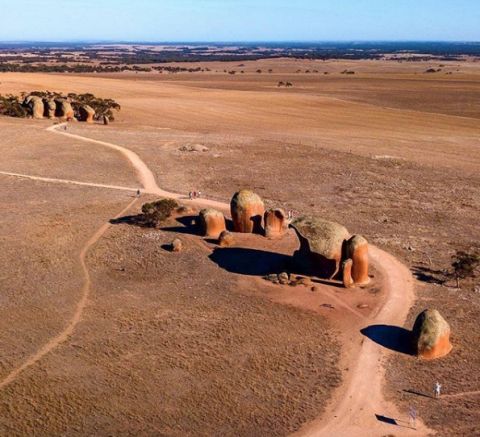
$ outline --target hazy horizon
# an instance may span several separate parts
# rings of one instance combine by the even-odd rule
[[[55,0],[17,0],[14,4],[8,0],[0,0],[0,7],[2,11],[2,25],[0,29],[0,42],[157,42],[181,43],[186,42],[297,42],[404,41],[475,42],[480,40],[480,3],[475,0],[459,0],[454,4],[449,0],[408,0],[387,4],[382,0],[339,0],[334,4],[326,0],[299,0],[294,4],[288,0],[138,0],[134,3],[127,0],[65,0],[60,4]]]

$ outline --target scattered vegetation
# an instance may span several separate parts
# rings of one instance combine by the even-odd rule
[[[142,218],[144,226],[153,227],[157,227],[161,223],[171,216],[173,210],[178,207],[178,203],[173,199],[167,199],[169,198],[147,203],[142,206]]]
[[[26,109],[22,105],[20,101],[18,96],[10,95],[4,96],[0,95],[0,115],[8,116],[13,117],[24,118],[28,116]]]
[[[469,252],[461,251],[457,251],[455,255],[452,258],[452,263],[451,265],[453,269],[448,275],[456,279],[457,288],[460,288],[460,279],[473,278],[475,274],[476,269],[480,266],[480,254],[476,251]]]

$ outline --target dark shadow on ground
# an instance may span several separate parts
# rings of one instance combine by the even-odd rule
[[[434,396],[429,395],[421,392],[415,391],[411,389],[407,389],[409,390],[403,390],[403,392],[419,396],[429,398],[434,399]]]
[[[149,224],[145,223],[144,217],[142,213],[137,215],[131,215],[118,218],[110,220],[109,223],[115,225],[120,224],[124,224],[146,228],[152,227]]]
[[[255,249],[241,248],[216,248],[209,258],[221,268],[229,272],[245,275],[259,276],[263,276],[274,273],[280,273],[286,271],[290,271],[291,261],[291,257],[287,255]]]
[[[401,327],[385,325],[372,325],[364,328],[360,331],[363,335],[380,345],[391,350],[409,355],[414,355],[412,336],[411,331]]]
[[[398,424],[396,420],[392,418],[377,414],[375,414],[377,420],[388,424],[398,426]]]
[[[412,266],[412,273],[419,281],[442,285],[447,281],[443,277],[444,272],[442,271],[431,269],[427,267],[421,266]]]
[[[198,217],[191,215],[187,216],[178,217],[174,220],[181,225],[179,226],[169,226],[161,227],[160,230],[167,232],[171,232],[184,234],[188,234],[198,236],[202,236],[202,231],[198,223]]]

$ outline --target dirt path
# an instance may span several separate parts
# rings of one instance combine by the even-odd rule
[[[0,174],[3,175],[39,181],[52,183],[69,184],[83,186],[102,188],[132,192],[136,192],[138,188],[133,188],[120,186],[101,184],[77,181],[61,179],[53,178],[49,178],[37,176],[1,171],[0,170]]]
[[[361,340],[361,335],[359,331],[358,336],[362,343],[359,355],[350,367],[351,371],[342,387],[335,395],[325,417],[331,417],[326,423],[320,419],[309,424],[296,435],[305,437],[322,436],[381,436],[386,435],[390,432],[396,436],[415,436],[426,435],[430,432],[417,418],[417,430],[408,427],[408,417],[401,417],[395,405],[385,400],[382,391],[385,373],[383,362],[388,352],[382,347],[365,337]],[[381,324],[402,326],[414,301],[413,279],[408,269],[391,255],[373,246],[370,246],[370,255],[373,262],[385,277],[385,290],[388,297],[385,303],[373,317],[368,321],[369,325]],[[396,425],[378,419],[377,415],[381,418],[395,420]]]
[[[413,435],[418,436],[432,433],[417,418],[417,429],[413,430],[405,425],[405,418],[399,419],[400,415],[396,407],[384,399],[382,391],[385,372],[383,360],[387,353],[385,349],[365,337],[363,340],[359,355],[351,365],[352,371],[348,376],[342,387],[335,395],[327,414],[307,425],[297,435],[304,436],[383,436],[391,431],[398,435],[404,436]],[[402,326],[414,301],[413,279],[409,270],[391,255],[371,245],[370,252],[371,259],[387,280],[385,285],[387,298],[385,303],[367,324],[382,324]],[[179,199],[185,197],[179,194],[165,191],[159,188],[151,171],[138,155],[121,146],[68,133],[62,129],[63,125],[58,125],[47,128],[50,132],[111,148],[121,152],[129,161],[136,171],[146,193]],[[226,203],[205,199],[196,199],[185,202],[193,205],[210,206],[227,212],[230,208]],[[378,420],[376,415],[396,419],[396,426]],[[358,333],[360,339],[362,334]]]
[[[36,363],[46,355],[68,339],[72,334],[81,317],[87,303],[91,288],[91,284],[90,275],[87,267],[85,261],[86,256],[89,250],[105,233],[111,225],[108,221],[102,225],[86,243],[81,250],[79,256],[79,260],[84,276],[84,281],[81,293],[80,299],[77,304],[72,316],[64,330],[51,339],[36,352],[32,355],[21,365],[9,373],[0,383],[0,389],[11,383],[25,370]],[[114,218],[122,217],[135,203],[138,199],[135,199]]]
[[[351,371],[341,387],[334,396],[327,413],[320,418],[306,425],[297,435],[302,436],[381,436],[393,432],[397,435],[427,435],[430,431],[417,419],[417,431],[409,428],[405,418],[401,419],[396,407],[384,399],[382,391],[385,372],[383,360],[387,353],[385,349],[357,333],[362,343],[359,354],[350,365]],[[368,324],[382,324],[402,326],[414,300],[413,279],[409,270],[392,256],[376,247],[371,246],[370,255],[373,262],[385,278],[386,299],[385,303],[372,318],[368,320]],[[95,234],[82,249],[80,259],[85,278],[82,296],[70,321],[65,330],[50,341],[18,368],[11,372],[0,384],[0,388],[11,382],[23,371],[67,339],[72,333],[80,319],[86,304],[90,290],[90,277],[85,262],[85,257],[90,247],[97,242],[109,227],[107,222]],[[47,131],[79,140],[104,146],[118,151],[124,155],[135,169],[145,193],[178,199],[186,199],[182,195],[162,190],[157,184],[152,172],[136,153],[115,144],[96,140],[65,132],[63,124],[51,126]],[[205,199],[185,200],[192,205],[211,206],[226,212],[229,208],[226,203]],[[20,176],[52,182],[76,183],[77,182],[13,174]],[[395,421],[396,427],[378,419],[376,415]],[[134,204],[135,200],[118,215],[120,216]],[[87,184],[93,186],[102,186],[99,184]],[[120,187],[115,189],[132,189]],[[84,186],[88,183],[77,183]]]

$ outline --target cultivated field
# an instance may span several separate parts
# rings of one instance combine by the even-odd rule
[[[410,329],[416,314],[426,307],[437,308],[452,326],[454,350],[444,359],[430,363],[371,344],[387,372],[385,381],[379,372],[379,392],[361,412],[351,411],[357,435],[408,435],[412,430],[376,421],[374,414],[407,420],[408,407],[414,405],[425,425],[415,436],[434,429],[442,435],[471,435],[480,419],[479,337],[476,322],[480,316],[480,295],[476,281],[465,281],[460,290],[436,281],[456,250],[479,247],[480,181],[480,64],[473,62],[444,62],[440,73],[425,74],[432,64],[377,61],[301,61],[295,60],[244,61],[244,74],[222,74],[236,67],[234,63],[204,63],[212,72],[169,75],[149,73],[83,76],[9,73],[0,75],[0,94],[37,90],[88,93],[117,100],[123,108],[111,126],[70,123],[67,133],[123,146],[136,153],[150,167],[160,188],[181,194],[200,189],[205,197],[227,203],[236,190],[247,186],[260,194],[268,206],[279,206],[337,221],[403,262],[414,276],[413,286],[417,299],[404,326]],[[292,234],[279,244],[259,237],[239,238],[239,252],[215,254],[216,245],[197,236],[187,221],[172,220],[163,230],[153,231],[122,221],[103,230],[83,255],[90,281],[86,303],[70,333],[2,386],[0,431],[13,435],[105,435],[284,435],[301,429],[305,435],[324,435],[357,372],[356,359],[367,340],[359,331],[373,322],[403,323],[401,313],[409,308],[408,291],[398,319],[377,320],[389,295],[388,278],[396,273],[374,263],[372,284],[365,289],[346,290],[331,284],[315,283],[315,289],[272,285],[260,277],[267,272],[251,267],[265,264],[275,270],[297,243]],[[3,380],[69,326],[85,291],[86,278],[79,255],[99,228],[130,205],[122,215],[136,214],[148,195],[132,204],[133,192],[1,175],[3,212],[0,221],[0,283],[2,307],[1,370]],[[53,122],[0,118],[0,172],[132,188],[141,187],[137,173],[123,156],[110,148],[45,131]],[[438,401],[428,398],[435,381],[440,380],[448,397]],[[162,248],[179,235],[186,249],[177,255]],[[208,147],[206,152],[184,151],[197,144]],[[279,81],[291,81],[293,88],[277,87]],[[316,69],[329,75],[304,73]]]

